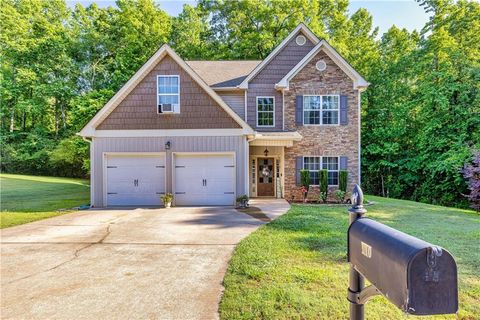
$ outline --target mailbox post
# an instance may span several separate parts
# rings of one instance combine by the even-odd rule
[[[420,315],[450,314],[458,312],[457,266],[454,259],[447,250],[404,233],[373,220],[364,217],[366,211],[363,205],[363,192],[357,184],[352,193],[352,206],[349,210],[348,251],[348,260],[350,264],[348,299],[350,303],[350,320],[364,320],[364,305],[371,298],[382,293],[392,303],[407,314]],[[368,287],[364,287],[365,278],[372,284]]]
[[[350,303],[350,320],[364,320],[364,304],[358,303],[356,297],[358,297],[364,288],[364,277],[350,264],[349,279],[348,299]],[[363,206],[364,197],[363,196],[363,192],[360,187],[356,185],[353,190],[352,195],[352,206],[349,210],[349,225],[350,225],[363,216],[367,211]]]

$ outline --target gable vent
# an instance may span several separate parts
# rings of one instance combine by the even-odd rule
[[[316,69],[319,71],[325,71],[327,66],[324,60],[319,60],[316,64]]]
[[[305,36],[301,35],[300,35],[296,37],[296,44],[300,46],[302,46],[306,43],[306,39]]]

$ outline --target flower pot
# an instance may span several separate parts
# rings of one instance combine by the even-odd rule
[[[164,204],[165,208],[170,208],[171,206],[171,202],[167,202]]]
[[[240,202],[240,208],[242,208],[242,209],[247,207],[248,203],[248,200],[244,199],[243,198]]]

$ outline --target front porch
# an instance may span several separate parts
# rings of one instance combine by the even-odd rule
[[[262,133],[257,133],[253,139],[249,140],[249,152],[248,173],[249,197],[254,198],[284,198],[285,190],[285,148],[293,146],[293,143],[302,139],[302,136],[296,132],[266,132]]]

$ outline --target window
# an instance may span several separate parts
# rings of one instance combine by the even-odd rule
[[[257,97],[257,126],[262,127],[272,127],[275,125],[274,122],[274,97]]]
[[[312,95],[307,95],[303,97],[304,122],[305,125],[326,125],[339,124],[339,100],[340,100],[338,95],[326,95],[322,96]]]
[[[171,112],[179,112],[180,94],[180,90],[179,75],[158,75],[157,78],[157,83],[158,105],[159,107],[157,111],[160,113],[163,110],[160,110],[160,105],[172,105]]]
[[[304,169],[310,171],[310,180],[311,178],[310,184],[313,185],[319,185],[319,179],[320,161],[320,157],[304,157]]]
[[[322,169],[326,169],[328,173],[328,185],[338,185],[339,168],[339,164],[338,157],[322,157]]]
[[[328,185],[333,186],[338,185],[339,167],[339,157],[304,157],[303,168],[310,171],[311,185],[319,185],[319,171],[321,168],[327,170],[328,180]]]
[[[296,44],[300,46],[302,46],[306,43],[306,39],[305,36],[301,35],[300,35],[296,37]]]

